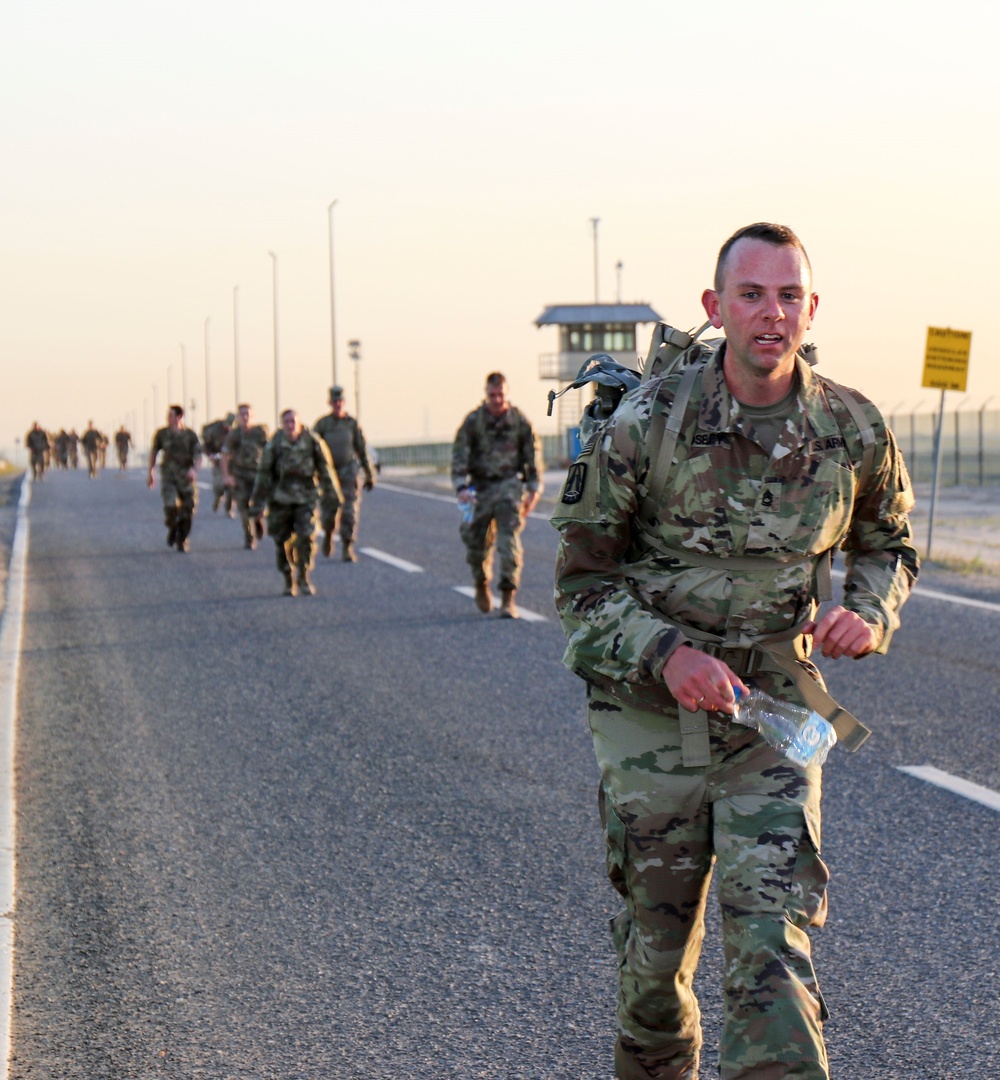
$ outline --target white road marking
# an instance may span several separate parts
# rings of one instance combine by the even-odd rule
[[[959,596],[923,587],[919,582],[919,580],[910,597],[922,597],[981,609],[1000,613],[1000,603],[986,601]],[[833,577],[844,578],[846,574],[841,570],[833,570]]]
[[[929,765],[921,766],[896,766],[899,770],[931,784],[981,804],[993,810],[1000,811],[1000,793],[966,780],[961,779]]]
[[[378,487],[391,491],[415,496],[437,501],[445,501],[457,507],[456,495],[448,495],[416,490],[380,481]],[[528,516],[535,519],[549,521],[549,514],[532,511]]]
[[[412,573],[423,572],[423,568],[417,565],[374,548],[366,547],[360,549],[362,553],[377,560],[384,562],[406,572]]]
[[[548,621],[545,616],[518,606],[520,617],[523,621],[532,622],[544,622]],[[475,588],[472,586],[466,586],[453,586],[453,590],[471,599],[475,599]],[[494,596],[494,609],[495,611],[499,608],[500,600]]]
[[[31,479],[26,473],[21,488],[14,538],[7,579],[7,591],[0,630],[0,1080],[7,1080],[11,1045],[15,888],[16,806],[13,768],[19,665],[22,635],[29,526],[26,512],[31,492]]]

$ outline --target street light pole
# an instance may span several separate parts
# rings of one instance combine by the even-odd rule
[[[240,365],[239,350],[239,329],[238,306],[239,287],[238,285],[233,288],[233,311],[234,333],[234,377],[235,403],[238,405],[241,399],[240,392],[240,384],[239,369]]]
[[[590,219],[592,225],[593,231],[594,263],[594,300],[595,304],[599,303],[598,270],[598,226],[600,219],[596,217]]]
[[[274,252],[268,252],[273,261],[273,318],[274,340],[273,350],[274,356],[274,387],[275,409],[275,429],[280,428],[279,379],[279,331],[278,308],[278,258]]]
[[[211,418],[210,385],[210,358],[209,329],[210,317],[206,317],[204,323],[204,346],[205,368],[205,407],[206,423],[210,422]]]
[[[189,406],[187,387],[186,348],[182,342],[180,345],[181,355],[182,379],[182,390],[181,401],[184,414],[187,415]]]
[[[331,344],[332,370],[332,385],[337,385],[336,325],[335,320],[334,255],[334,238],[333,211],[338,199],[334,199],[328,206],[329,258],[330,296]]]
[[[355,362],[355,418],[360,424],[360,374],[361,348],[361,342],[355,339],[348,342],[349,354],[351,360]]]

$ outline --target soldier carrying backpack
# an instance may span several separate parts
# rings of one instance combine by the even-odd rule
[[[788,227],[762,223],[738,231],[720,250],[715,282],[701,297],[711,326],[725,331],[725,342],[687,348],[663,342],[660,373],[629,393],[595,429],[568,476],[552,519],[560,533],[555,600],[568,642],[564,662],[587,683],[589,720],[602,777],[599,804],[606,835],[609,877],[627,904],[611,924],[619,958],[617,1077],[632,1080],[697,1078],[701,1037],[698,1006],[693,991],[709,877],[717,866],[726,959],[720,1072],[723,1078],[759,1074],[825,1080],[828,1070],[822,1029],[827,1013],[812,964],[806,928],[825,922],[828,872],[820,856],[820,767],[795,765],[772,749],[755,731],[732,722],[735,693],[752,685],[823,712],[849,750],[860,745],[868,731],[828,695],[808,654],[814,646],[831,659],[885,653],[918,568],[908,518],[914,497],[894,436],[870,401],[817,375],[799,353],[818,303],[808,257]],[[828,595],[830,553],[840,546],[846,558],[845,600],[819,614],[819,601]]]

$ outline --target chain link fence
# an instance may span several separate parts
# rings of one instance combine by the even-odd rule
[[[1000,487],[1000,410],[982,410],[945,412],[943,416],[940,486],[978,485]],[[934,468],[935,430],[938,418],[937,412],[899,413],[887,418],[902,450],[912,479],[916,483],[932,481]],[[450,466],[452,443],[420,443],[377,447],[380,463],[389,466],[411,466],[446,471]],[[543,458],[547,467],[558,468],[568,464],[572,453],[569,433],[541,436]]]

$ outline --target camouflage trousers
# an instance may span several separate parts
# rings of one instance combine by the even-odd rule
[[[93,451],[85,450],[85,455],[87,460],[88,470],[88,476],[91,478],[96,478],[98,474],[98,468],[99,458],[97,450]],[[74,463],[74,468],[77,466]]]
[[[339,529],[339,535],[343,544],[353,543],[356,537],[360,513],[360,471],[356,462],[337,470],[337,476],[343,495],[343,502],[338,503],[323,499],[321,505],[321,525],[324,531],[334,532]]]
[[[600,809],[606,833],[608,876],[625,901],[625,910],[611,921],[619,961],[617,1076],[624,1080],[697,1080],[702,1033],[693,981],[705,932],[704,914],[712,871],[717,866],[724,953],[724,1024],[719,1055],[722,1080],[826,1079],[829,1074],[821,1027],[828,1016],[813,967],[807,926],[824,924],[828,871],[819,854],[821,770],[801,770],[773,751],[756,733],[714,713],[709,717],[711,761],[704,769],[683,766],[678,717],[630,707],[593,689],[588,702],[588,717],[601,774]]]
[[[276,548],[276,565],[283,575],[289,575],[293,565],[299,568],[300,573],[307,573],[312,567],[314,547],[315,515],[315,503],[284,504],[271,502],[267,512],[268,533],[274,540]]]
[[[235,504],[241,523],[245,542],[255,540],[251,523],[253,519],[259,515],[251,512],[250,503],[255,481],[255,474],[246,475],[234,474],[233,478],[236,484],[229,489],[231,502]]]
[[[460,523],[460,534],[466,549],[466,560],[472,570],[473,580],[477,583],[491,581],[494,549],[500,566],[498,585],[501,590],[516,590],[519,584],[523,554],[520,537],[524,522],[521,515],[522,485],[519,478],[515,477],[477,489],[475,510],[471,523]]]
[[[179,529],[184,539],[190,531],[197,503],[197,490],[195,484],[184,474],[174,476],[160,471],[160,487],[164,513],[164,522],[169,530]]]
[[[31,473],[33,479],[42,479],[46,470],[46,460],[44,452],[32,450],[30,458]]]
[[[226,487],[219,461],[212,461],[213,511],[218,509],[219,505],[223,503],[225,512],[229,513],[232,509],[233,499],[233,493],[231,488]]]

